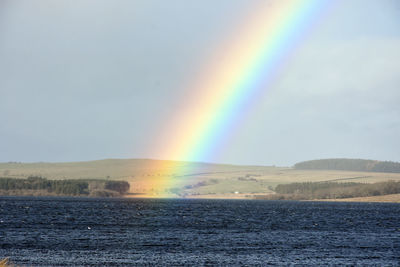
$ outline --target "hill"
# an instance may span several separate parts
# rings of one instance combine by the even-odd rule
[[[106,159],[93,161],[73,162],[49,163],[44,162],[32,163],[11,162],[5,163],[0,163],[0,176],[6,177],[23,178],[31,176],[41,176],[50,179],[129,179],[135,177],[181,177],[203,175],[201,174],[234,172],[246,170],[262,170],[270,168],[263,166],[247,166],[194,162],[174,161],[143,159]]]
[[[294,169],[309,170],[343,170],[352,171],[375,172],[381,172],[400,173],[400,163],[396,162],[386,161],[366,160],[362,159],[348,159],[341,158],[337,159],[327,159],[313,160],[301,162],[294,165]]]
[[[110,181],[127,181],[130,185],[130,192],[132,196],[167,197],[183,197],[244,198],[259,195],[273,194],[277,185],[298,182],[320,182],[324,181],[335,182],[347,182],[370,183],[380,182],[389,180],[400,181],[400,173],[386,173],[359,171],[335,170],[305,170],[296,168],[263,166],[247,166],[188,162],[141,159],[108,159],[103,160],[80,162],[50,163],[18,163],[14,162],[0,163],[0,177],[25,179],[31,176],[40,176],[50,180],[78,179],[83,180],[92,179]]]

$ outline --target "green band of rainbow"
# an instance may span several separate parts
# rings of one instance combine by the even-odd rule
[[[214,161],[225,141],[245,117],[251,107],[261,101],[287,60],[313,25],[315,25],[329,1],[325,0],[277,0],[259,2],[246,17],[246,22],[227,38],[212,58],[207,60],[211,63],[205,64],[206,68],[202,75],[187,88],[188,94],[184,99],[190,111],[186,114],[179,114],[171,120],[162,135],[163,150],[159,158],[189,161]],[[182,172],[184,168],[174,171],[177,173]]]

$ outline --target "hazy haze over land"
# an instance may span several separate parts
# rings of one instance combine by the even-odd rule
[[[72,161],[108,158],[158,158],[158,154],[150,154],[149,149],[161,133],[162,126],[178,112],[187,113],[191,111],[181,104],[191,81],[195,81],[200,71],[214,60],[210,56],[240,20],[246,20],[242,12],[252,7],[248,0],[196,1],[175,0],[171,1],[90,1],[44,0],[30,1],[2,0],[0,5],[0,161]],[[400,161],[400,52],[400,2],[395,0],[339,0],[328,8],[284,67],[283,72],[275,84],[266,90],[265,98],[255,101],[248,120],[237,127],[226,150],[215,162],[288,166],[302,160],[339,157]]]

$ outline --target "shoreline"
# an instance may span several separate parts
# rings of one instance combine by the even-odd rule
[[[339,199],[326,199],[308,200],[311,201],[332,202],[361,202],[380,203],[400,203],[400,194],[391,194],[389,195],[374,196],[364,197],[347,198]]]
[[[163,199],[167,198],[172,199],[172,198],[181,199],[215,199],[238,200],[258,200],[254,198],[257,196],[263,196],[266,194],[219,194],[197,195],[193,195],[181,197],[174,195],[157,195],[139,194],[134,195],[126,195],[122,198],[140,198],[159,199]],[[364,197],[347,198],[339,199],[323,199],[301,200],[294,200],[297,201],[304,201],[327,202],[363,202],[368,203],[366,202],[383,203],[400,203],[400,194],[390,194],[392,195],[387,195]],[[292,201],[290,200],[281,200],[284,201]]]
[[[195,195],[191,195],[183,197],[175,195],[166,195],[146,194],[136,193],[114,197],[104,197],[110,199],[116,198],[127,199],[133,198],[134,199],[206,199],[213,200],[211,199],[220,200],[261,200],[254,197],[259,196],[263,196],[266,194],[215,194]],[[301,200],[295,200],[293,201],[315,202],[342,202],[381,203],[400,203],[400,194],[392,194],[388,195],[375,196],[363,197],[348,198],[338,199],[323,199]],[[15,194],[11,195],[0,195],[0,197],[61,197],[84,198],[99,198],[94,196],[86,196],[82,195],[78,196],[58,195],[51,194],[45,195],[24,195]],[[283,201],[291,201],[293,200],[280,200]]]

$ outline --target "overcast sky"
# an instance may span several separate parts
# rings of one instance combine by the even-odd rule
[[[75,161],[109,158],[158,158],[151,145],[160,135],[159,126],[180,112],[191,112],[177,105],[190,88],[183,87],[194,79],[216,47],[224,42],[225,32],[231,32],[238,21],[245,20],[244,13],[258,0],[206,0],[196,1],[178,0],[94,1],[46,0],[0,0],[0,162]],[[279,79],[254,106],[247,117],[229,137],[229,144],[214,162],[289,166],[302,160],[339,157],[400,161],[400,0],[337,0],[317,22],[286,64]]]

